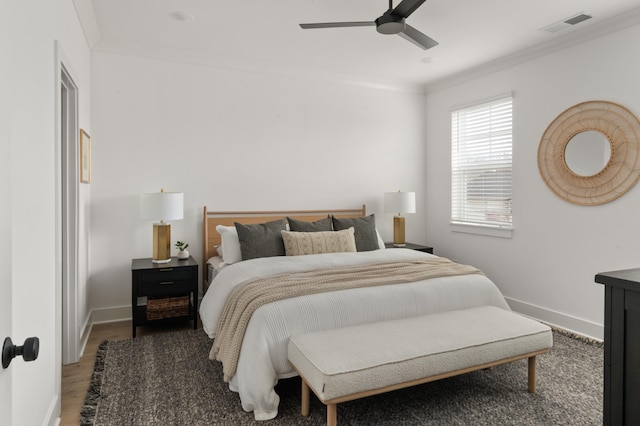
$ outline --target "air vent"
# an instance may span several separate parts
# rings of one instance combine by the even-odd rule
[[[546,27],[541,29],[548,32],[554,33],[570,28],[573,26],[590,19],[594,16],[585,13],[581,13],[568,18],[564,20],[557,22]]]

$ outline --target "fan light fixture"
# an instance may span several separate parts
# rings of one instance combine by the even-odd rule
[[[392,13],[386,13],[375,20],[377,32],[384,34],[391,35],[400,33],[405,30],[406,26],[405,22],[405,18],[399,16]]]
[[[416,213],[415,192],[404,192],[398,191],[396,192],[389,192],[384,194],[384,207],[385,213],[398,213],[394,218],[394,234],[393,247],[406,247],[405,234],[405,219],[402,215],[402,213]]]
[[[153,263],[169,263],[171,260],[170,248],[171,238],[171,228],[169,223],[165,223],[164,220],[181,220],[183,217],[183,193],[169,192],[165,192],[161,189],[159,193],[144,193],[140,194],[140,216],[141,220],[160,220],[153,225]]]

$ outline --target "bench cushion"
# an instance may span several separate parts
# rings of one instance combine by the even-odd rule
[[[549,327],[536,321],[494,306],[480,307],[331,330],[320,331],[291,337],[288,348],[288,358],[323,402],[361,392],[433,376],[550,348],[552,344],[552,333]]]

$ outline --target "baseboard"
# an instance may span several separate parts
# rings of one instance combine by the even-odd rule
[[[53,398],[47,411],[46,417],[43,422],[43,425],[52,426],[58,426],[60,423],[60,418],[61,402],[59,394],[55,394]]]
[[[91,314],[88,314],[81,330],[80,336],[79,347],[80,347],[79,354],[79,359],[83,356],[92,328],[91,318]]]
[[[90,325],[105,323],[116,322],[122,321],[131,320],[131,305],[122,306],[96,309],[91,310],[90,317]]]
[[[604,329],[603,325],[535,305],[512,298],[505,297],[512,310],[550,325],[571,332],[593,339],[601,341],[604,339]],[[84,336],[88,337],[92,325],[97,324],[131,320],[131,306],[123,306],[95,309],[91,310],[89,324],[83,333],[83,351],[86,343]]]
[[[89,332],[86,333],[88,337],[91,327],[96,324],[116,322],[131,320],[132,318],[131,308],[130,304],[125,306],[120,306],[96,309],[92,309],[89,315]],[[202,300],[199,296],[198,305],[199,307]]]
[[[516,312],[543,322],[553,327],[555,327],[593,339],[603,342],[604,336],[604,325],[596,323],[535,305],[512,298],[505,297],[512,310]]]

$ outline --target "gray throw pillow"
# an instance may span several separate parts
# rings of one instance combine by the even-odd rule
[[[351,227],[355,228],[355,236],[356,248],[358,252],[365,251],[370,251],[379,249],[379,245],[376,231],[374,214],[365,217],[351,218],[337,218],[332,215],[333,228],[337,231],[347,229]]]
[[[282,256],[286,254],[283,240],[281,235],[281,231],[286,229],[286,223],[284,219],[259,224],[245,225],[236,222],[235,225],[240,243],[240,247],[242,256],[242,260],[246,260],[263,257]]]
[[[296,232],[316,232],[333,231],[332,223],[332,219],[329,217],[312,222],[305,221],[287,217],[287,220],[289,224],[290,230]]]

